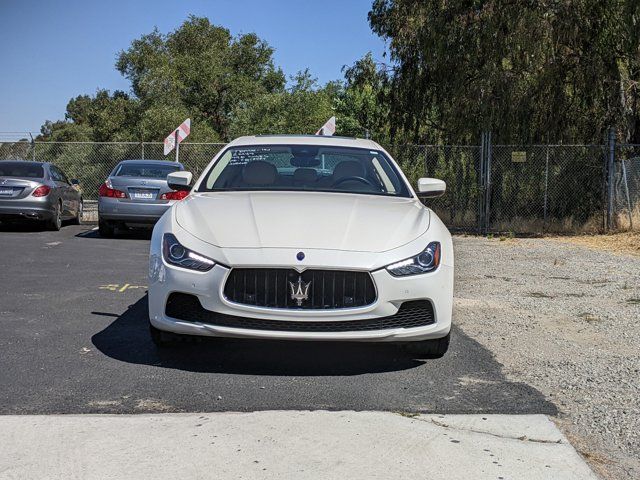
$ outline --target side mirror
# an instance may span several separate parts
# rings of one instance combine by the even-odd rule
[[[75,186],[79,186],[79,180],[77,179],[71,179],[70,181],[71,185]]]
[[[191,186],[190,186],[193,176],[190,172],[184,171],[177,171],[167,175],[167,182],[169,187],[174,190],[181,191],[191,191]]]
[[[426,198],[433,198],[441,196],[445,193],[446,189],[446,184],[443,180],[432,178],[420,178],[418,181],[418,196]]]

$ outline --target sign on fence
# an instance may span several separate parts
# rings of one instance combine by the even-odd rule
[[[167,136],[164,140],[164,154],[165,156],[171,152],[175,148],[179,148],[179,144],[189,135],[190,131],[190,119],[186,119],[183,123]],[[176,161],[178,161],[178,150],[176,153]]]
[[[526,151],[512,151],[511,156],[512,162],[517,163],[522,163],[526,162],[527,156],[527,155]]]

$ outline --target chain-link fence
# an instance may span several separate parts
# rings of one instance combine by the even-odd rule
[[[604,229],[607,204],[607,173],[608,147],[604,145],[545,145],[523,146],[486,144],[478,146],[458,146],[408,145],[387,147],[414,186],[421,176],[441,178],[447,182],[447,193],[442,197],[427,202],[449,227],[467,231],[492,232],[510,232],[523,234],[595,232]],[[34,142],[21,141],[0,144],[0,160],[21,159],[52,162],[62,168],[68,176],[79,179],[85,201],[96,201],[98,188],[118,162],[125,159],[174,159],[174,154],[164,157],[162,143],[124,143]],[[614,148],[615,166],[613,197],[616,228],[640,228],[640,146],[618,145]],[[197,177],[225,144],[214,143],[183,143],[180,148],[180,162]]]
[[[616,164],[614,179],[614,210],[616,214],[616,223],[619,229],[640,229],[640,145],[618,145],[616,148],[616,157],[619,161]]]
[[[418,159],[418,166],[410,165],[408,176],[412,179],[423,174],[443,179],[447,182],[447,193],[442,198],[428,202],[449,227],[468,231],[528,233],[572,233],[598,231],[603,228],[603,169],[605,158],[605,147],[589,145],[536,145],[532,146],[492,145],[490,149],[480,146],[431,146],[411,147],[408,151],[422,150],[413,157]],[[406,163],[396,149],[390,149],[406,171]]]

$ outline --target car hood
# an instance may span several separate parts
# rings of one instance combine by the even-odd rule
[[[408,243],[425,233],[429,226],[429,211],[416,199],[352,194],[299,192],[220,192],[216,193],[195,193],[175,205],[176,222],[183,228],[201,240],[222,248],[297,248],[373,252],[387,251]]]

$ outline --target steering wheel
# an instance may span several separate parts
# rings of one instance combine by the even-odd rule
[[[371,181],[363,177],[359,176],[348,176],[340,179],[336,181],[332,184],[333,188],[347,181],[357,181],[365,184],[370,186],[375,189],[376,187]]]

